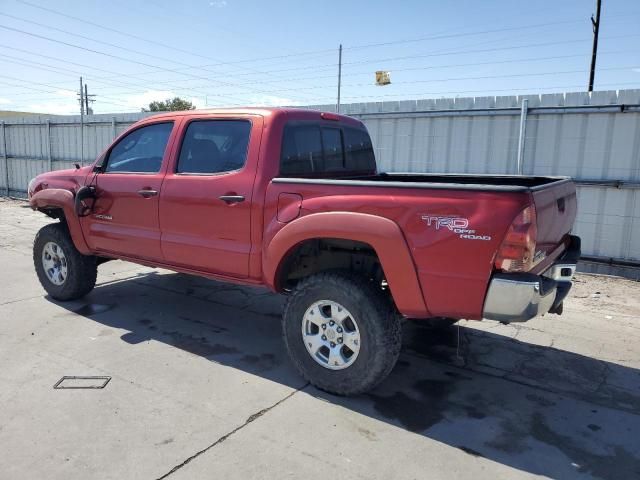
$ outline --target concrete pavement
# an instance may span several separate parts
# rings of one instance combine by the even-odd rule
[[[466,322],[443,330],[409,322],[404,327],[405,345],[398,365],[388,380],[368,396],[341,398],[326,394],[306,384],[291,367],[281,341],[279,321],[281,298],[261,289],[235,286],[117,261],[100,266],[97,288],[82,301],[60,303],[47,299],[33,271],[31,249],[34,233],[49,220],[18,202],[0,200],[0,451],[0,479],[35,478],[77,479],[324,478],[528,478],[532,477],[625,479],[640,477],[640,284],[626,280],[581,274],[561,316],[546,316],[521,325],[505,326],[492,322]],[[55,390],[51,387],[64,375],[107,375],[113,378],[103,390]]]

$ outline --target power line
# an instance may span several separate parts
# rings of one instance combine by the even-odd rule
[[[516,27],[511,28],[488,30],[458,34],[439,36],[423,37],[426,38],[445,37],[473,35],[485,34],[491,32],[512,30]],[[207,77],[204,77],[183,73],[178,69],[169,69],[158,67],[153,64],[152,68],[173,72],[192,77],[195,79],[203,79],[207,81],[213,81]],[[129,49],[111,43],[101,42],[111,46],[119,48],[139,54],[149,56],[153,58],[163,58],[153,55],[146,54],[137,50]],[[40,38],[44,38],[50,41],[55,41],[78,48],[86,49],[86,48],[53,39],[28,32],[20,31],[20,33],[24,33],[30,35],[34,35]],[[7,16],[31,23],[67,33],[64,30],[23,19],[11,15],[1,14]],[[378,60],[376,61],[395,61],[402,59],[425,57],[424,55],[422,56],[412,56]],[[89,51],[121,59],[124,57],[121,57],[91,49],[88,49]],[[243,84],[235,84],[227,82],[221,82],[231,86],[250,85],[258,82],[246,82]],[[534,25],[531,25],[527,28],[535,28],[548,25],[549,24],[538,24]],[[368,63],[374,61],[362,61],[358,62],[351,62],[348,64],[359,64]],[[98,41],[85,36],[73,34],[82,38],[88,39],[92,41]],[[196,66],[190,66],[181,62],[173,62],[186,66],[190,69]],[[425,56],[432,56],[443,55],[443,53],[432,53]],[[259,90],[253,89],[258,93],[269,93],[269,91]],[[565,22],[555,22],[556,24],[575,23],[567,21]],[[232,98],[230,95],[217,95],[226,98]],[[142,62],[135,61],[133,62],[145,65],[149,65]],[[78,17],[72,17],[77,20],[83,20]],[[496,49],[485,49],[482,51],[494,50],[498,50]],[[174,81],[168,81],[165,83],[177,83]],[[518,47],[511,47],[514,48],[524,48],[524,46],[520,46]],[[416,41],[420,39],[413,39],[407,41]],[[397,41],[392,43],[400,43],[405,41]],[[22,2],[30,5],[34,6],[28,2]],[[470,53],[473,51],[467,51],[463,53]],[[451,55],[452,53],[448,51],[447,55]],[[133,61],[130,59],[124,59],[127,61]],[[374,46],[378,44],[373,44],[370,46]],[[14,29],[12,30],[19,31],[18,29]],[[284,69],[283,71],[290,70],[288,69]],[[274,72],[266,72],[270,74]],[[49,10],[54,11],[51,9],[44,9]]]
[[[395,84],[405,85],[412,84],[417,84],[436,83],[457,81],[480,80],[511,78],[520,78],[544,76],[552,76],[579,73],[584,73],[583,69],[567,70],[557,71],[559,70],[533,73],[528,72],[526,73],[502,74],[498,75],[472,76],[451,77],[434,79],[407,81],[401,82],[395,82]],[[622,66],[602,68],[603,71],[630,70],[637,67],[637,65],[630,65],[628,66]],[[319,86],[299,87],[295,90],[304,90],[327,89],[332,87],[329,85],[317,85]],[[354,83],[342,85],[344,87],[360,87],[373,86],[373,84]],[[266,93],[281,93],[289,91],[289,88],[268,90]],[[18,78],[0,75],[0,77],[18,80]],[[35,85],[52,86],[49,84],[36,82]]]
[[[26,5],[46,11],[64,17],[110,31],[117,33],[121,35],[133,38],[176,51],[218,62],[219,60],[203,55],[195,53],[156,41],[146,39],[140,36],[127,33],[119,30],[104,26],[98,23],[78,17],[66,14],[53,9],[40,6],[21,0],[14,0]],[[149,57],[167,61],[166,57],[157,56],[143,52],[89,37],[75,33],[73,33],[54,27],[15,16],[1,13],[0,14],[18,20],[65,33],[77,37],[103,44]],[[266,73],[247,67],[241,66],[235,68],[240,68],[251,71],[249,72],[262,74]],[[194,66],[181,62],[171,60],[170,62],[191,68]]]
[[[483,53],[512,50],[535,47],[546,46],[553,46],[561,44],[581,43],[584,40],[565,40],[567,41],[545,42],[541,42],[515,46],[468,50],[453,52],[432,52],[424,54],[396,57],[389,57],[382,59],[368,60],[349,62],[343,62],[343,65],[358,65],[385,62],[442,56],[462,55],[472,53]],[[273,82],[263,80],[261,81],[255,81],[238,83],[231,85],[237,87],[249,85],[257,83],[264,84]],[[605,37],[609,39],[635,37],[640,34],[628,34]],[[289,78],[288,81],[302,80],[319,78],[316,74],[312,77],[299,77]],[[478,62],[476,63],[458,64],[458,66],[473,66],[485,64],[490,64],[493,62]],[[169,81],[155,82],[157,84],[175,84],[182,80],[167,80]],[[335,64],[330,64],[314,67],[317,72],[325,67],[335,68]],[[437,66],[430,67],[420,67],[412,69],[422,69],[441,68]],[[269,91],[261,90],[260,93],[273,93],[273,90]],[[279,71],[299,70],[299,66],[294,69],[286,69]],[[350,76],[355,74],[344,73],[343,76]],[[202,77],[196,76],[194,80],[202,79]],[[198,90],[207,86],[198,86]],[[325,78],[332,77],[334,75],[329,75]],[[508,61],[494,63],[507,63]],[[206,94],[206,92],[198,92],[201,94]],[[105,70],[101,70],[110,73],[114,73]],[[554,58],[552,57],[541,57],[544,58]],[[117,74],[118,77],[124,74]],[[405,70],[411,70],[410,67]],[[197,87],[191,87],[192,90]]]
[[[428,83],[436,83],[457,81],[480,80],[511,78],[517,78],[560,75],[584,73],[584,69],[575,69],[577,70],[551,71],[532,73],[503,74],[497,75],[452,77],[423,80],[414,80],[394,82],[394,85],[423,84]],[[334,88],[332,85],[327,84],[325,85],[319,85],[302,87],[277,89],[264,91],[266,93],[283,93],[291,90],[302,91]],[[603,70],[608,71],[625,70],[630,70],[638,67],[638,65],[629,65],[631,66],[600,68]],[[363,87],[374,86],[374,83],[354,83],[350,84],[341,84],[341,87]]]
[[[581,39],[579,40],[571,40],[551,42],[541,42],[515,46],[484,49],[467,50],[455,52],[434,52],[422,54],[394,57],[390,57],[379,59],[347,62],[343,62],[342,65],[358,65],[371,64],[404,60],[411,60],[421,58],[428,58],[444,56],[464,55],[472,53],[485,53],[503,51],[507,51],[544,46],[554,46],[564,44],[572,44],[585,42]],[[315,72],[326,70],[333,70],[337,64],[331,63],[332,64],[321,65],[313,67]],[[640,34],[626,34],[605,37],[609,39],[636,37],[640,36]],[[250,85],[256,83],[265,84],[274,82],[266,81],[237,83],[235,86],[241,86]],[[297,80],[314,79],[319,77],[315,75],[312,77],[299,77],[289,78],[290,81]],[[291,69],[279,70],[279,72],[285,71],[300,70],[299,66]],[[462,64],[459,66],[471,66],[475,64]],[[349,76],[349,73],[343,73],[344,76]],[[333,77],[333,75],[328,75],[324,78]],[[439,68],[436,66],[428,68]]]
[[[418,67],[394,68],[393,72],[399,72],[425,70],[478,66],[518,63],[574,58],[584,58],[584,54],[573,54],[571,55],[566,55],[539,57],[521,58],[504,60],[480,62],[422,66]],[[321,76],[316,75],[305,77],[295,77],[289,78],[290,81],[297,80],[306,80],[324,78],[334,78],[335,75],[330,74]],[[371,70],[357,72],[343,73],[341,77],[352,76],[356,76],[371,75]],[[617,50],[619,51],[612,51],[600,52],[600,55],[615,54],[621,54],[636,53],[633,51]],[[263,83],[272,83],[270,82],[260,82]]]
[[[55,31],[63,33],[67,35],[75,37],[108,46],[128,52],[163,61],[167,61],[166,57],[159,56],[147,53],[127,47],[100,40],[59,28],[23,18],[5,13],[0,13],[0,16],[11,18],[19,21]],[[174,61],[169,62],[184,66],[190,67],[190,65],[182,62]]]
[[[410,39],[398,40],[387,42],[366,44],[349,47],[345,47],[345,49],[358,49],[405,43],[424,41],[428,40],[472,36],[509,31],[519,31],[525,29],[532,29],[554,25],[570,24],[581,23],[572,19],[567,21],[550,22],[497,29],[483,30],[470,32],[434,35]],[[53,9],[40,6],[24,0],[15,0],[21,3],[68,18],[88,24],[157,45],[204,58],[211,59],[210,57],[198,54],[181,49],[159,42],[151,40],[119,30],[104,26],[95,22],[78,17],[66,14]],[[316,50],[272,57],[258,58],[243,60],[232,62],[221,62],[214,64],[188,66],[189,69],[204,69],[208,67],[227,65],[232,65],[249,62],[253,62],[271,58],[282,58],[305,55],[311,53],[324,52],[323,56],[331,53],[332,49]],[[277,71],[257,71],[249,73],[272,74],[278,72]],[[116,45],[102,42],[118,48],[127,48]],[[34,22],[28,21],[49,28],[55,28]],[[137,53],[154,57],[143,52],[133,51]],[[89,37],[82,37],[94,41],[98,41]],[[167,60],[163,57],[155,57],[165,61]],[[617,17],[628,15],[626,14],[618,14]],[[182,62],[173,62],[180,64]],[[241,74],[232,74],[235,76]],[[172,71],[177,72],[178,69]],[[29,20],[20,19],[24,21]]]
[[[97,23],[87,19],[71,15],[23,0],[13,0],[15,1],[29,6],[38,9],[76,21],[125,36],[151,44],[160,46],[164,48],[202,58],[210,60],[219,61],[210,57],[196,53],[154,40],[150,40],[143,37]]]
[[[211,82],[216,82],[224,85],[235,86],[233,83],[217,80],[213,80],[209,78],[180,71],[180,69],[170,69],[153,65],[147,63],[98,50],[93,49],[34,33],[0,24],[0,28],[38,38],[82,50],[120,60],[145,66],[160,71],[164,71],[173,72],[178,74]],[[238,101],[239,100],[226,94],[226,98]],[[258,93],[264,93],[257,89],[251,89]]]
[[[474,53],[485,53],[516,50],[537,47],[552,46],[568,44],[584,43],[585,39],[577,39],[573,40],[568,40],[532,43],[521,45],[502,47],[479,49],[465,49],[461,50],[444,52],[440,51],[419,54],[354,61],[350,62],[343,62],[343,66],[371,64],[386,62],[392,62],[406,60],[412,60],[422,58],[429,58],[446,56],[463,55]],[[336,69],[337,63],[329,63],[327,64],[313,66],[315,72]],[[602,37],[608,39],[614,39],[634,37],[640,36],[638,33]],[[298,66],[290,68],[276,70],[272,70],[271,73],[277,72],[296,71],[302,69]],[[256,82],[243,82],[235,85],[239,87]],[[268,81],[261,81],[258,83],[271,83]],[[245,76],[245,74],[238,74],[235,76]]]
[[[154,45],[182,53],[209,60],[219,62],[211,66],[218,66],[235,65],[248,62],[252,62],[255,60],[248,60],[228,62],[224,62],[214,58],[194,52],[176,47],[176,46],[149,39],[97,23],[87,19],[71,15],[49,8],[34,4],[24,0],[13,0],[17,2],[70,19],[108,31],[139,40]],[[287,58],[318,53],[322,52],[326,55],[333,51],[330,49],[319,50],[268,57],[264,57],[264,59],[270,59]],[[255,73],[269,73],[265,72],[255,71]],[[248,67],[238,67],[246,70]]]
[[[564,20],[566,21],[549,22],[519,26],[509,27],[497,29],[482,30],[463,33],[447,34],[440,34],[418,37],[410,39],[397,40],[385,42],[374,43],[345,47],[346,50],[350,50],[377,47],[401,44],[434,40],[456,38],[506,32],[509,31],[519,31],[525,29],[532,29],[551,26],[569,24],[581,24],[582,20]],[[627,16],[629,14],[619,14],[615,17]]]

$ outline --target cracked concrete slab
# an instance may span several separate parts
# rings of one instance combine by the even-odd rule
[[[404,325],[404,346],[399,363],[389,379],[368,395],[347,399],[328,395],[305,384],[288,362],[280,336],[281,298],[260,288],[235,286],[118,261],[100,266],[97,288],[81,301],[58,303],[46,298],[32,269],[31,246],[35,231],[50,220],[19,203],[0,200],[0,263],[4,275],[0,288],[0,419],[0,478],[185,478],[325,478],[328,474],[348,478],[594,478],[615,479],[640,477],[640,353],[640,284],[617,278],[580,275],[562,316],[547,316],[519,325],[464,321],[451,328],[435,329],[424,323],[408,322]],[[104,390],[53,390],[54,383],[64,375],[110,375],[112,379]]]

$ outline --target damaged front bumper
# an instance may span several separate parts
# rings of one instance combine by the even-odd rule
[[[572,285],[572,280],[580,254],[580,238],[572,235],[569,247],[555,263],[540,275],[528,273],[498,273],[493,275],[486,295],[483,313],[483,318],[506,322],[523,322],[546,313],[562,313],[563,301],[567,295]]]

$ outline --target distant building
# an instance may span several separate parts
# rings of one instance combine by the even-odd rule
[[[14,111],[6,110],[0,110],[0,118],[13,117],[21,117],[32,116],[45,115],[50,116],[50,114],[48,114],[29,112]]]

